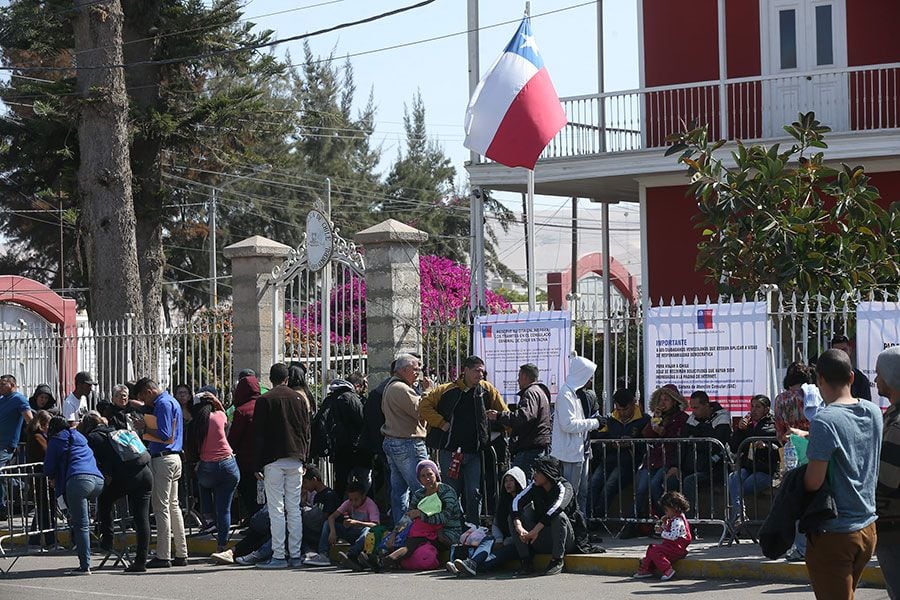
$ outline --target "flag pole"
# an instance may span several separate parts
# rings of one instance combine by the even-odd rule
[[[529,311],[536,311],[536,282],[534,252],[534,170],[528,169],[526,204],[526,240],[527,256],[526,256],[528,268],[527,274],[528,298]]]
[[[526,250],[528,298],[529,311],[536,311],[536,275],[534,253],[534,170],[529,168],[527,180],[526,209]],[[530,18],[530,1],[525,1],[525,16]]]

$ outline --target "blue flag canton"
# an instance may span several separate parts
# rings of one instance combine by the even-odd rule
[[[515,34],[505,49],[505,52],[509,52],[517,54],[521,56],[533,64],[538,71],[545,65],[541,56],[532,31],[529,18],[525,16]]]

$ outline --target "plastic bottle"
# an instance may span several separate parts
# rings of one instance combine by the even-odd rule
[[[459,477],[460,471],[463,455],[461,448],[457,448],[456,452],[453,453],[450,464],[448,470],[448,476],[451,478],[456,479]]]
[[[798,456],[797,451],[789,439],[784,447],[784,470],[787,471],[794,469],[798,466]]]

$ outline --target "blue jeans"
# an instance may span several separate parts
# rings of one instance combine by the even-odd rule
[[[663,486],[665,481],[666,467],[661,467],[651,470],[646,467],[642,467],[636,474],[635,485],[635,499],[638,517],[645,517],[657,510],[658,503],[663,493]]]
[[[530,480],[533,475],[533,465],[536,459],[547,454],[547,449],[531,449],[517,452],[512,456],[511,466],[520,468],[525,472],[526,479]]]
[[[598,465],[590,479],[589,500],[589,506],[591,510],[591,516],[598,518],[605,518],[614,500],[620,493],[621,489],[627,487],[633,477],[633,473],[631,463],[626,464],[606,465],[602,463]],[[631,502],[621,498],[621,514],[625,514]]]
[[[481,493],[481,453],[464,453],[457,479],[450,477],[448,471],[452,458],[453,452],[446,450],[439,450],[439,457],[442,482],[451,486],[462,500],[465,511],[465,518],[469,523],[480,525]]]
[[[15,450],[5,449],[0,449],[0,468],[7,466],[11,462],[15,455]],[[7,480],[0,480],[0,511],[5,510],[6,506],[6,501],[5,499],[7,482],[10,482],[10,486],[14,480],[9,479]]]
[[[772,478],[770,474],[762,472],[751,472],[744,468],[730,474],[728,478],[728,486],[729,496],[731,500],[732,514],[732,519],[742,515],[743,505],[744,505],[743,498],[753,494],[757,491],[768,488],[771,484]]]
[[[419,462],[428,458],[424,440],[416,438],[406,439],[384,437],[383,446],[390,470],[391,482],[391,517],[394,523],[398,523],[408,510],[410,492],[418,490],[422,487],[416,476],[416,467]]]
[[[341,523],[335,522],[335,530],[338,540],[342,539],[351,542],[351,546],[347,554],[349,558],[353,559],[360,554],[364,546],[365,540],[370,528],[368,527],[347,527]],[[329,556],[331,546],[329,541],[330,533],[330,529],[327,521],[323,526],[318,551],[322,555]]]
[[[231,524],[231,505],[240,477],[236,459],[232,457],[216,462],[209,462],[201,461],[197,468],[197,478],[201,487],[211,490],[214,495],[217,536],[217,545],[221,547],[227,543]],[[205,515],[212,513],[208,498],[205,502],[200,503],[208,506],[201,506],[201,512]],[[205,499],[201,494],[201,500]]]
[[[90,569],[90,526],[89,501],[97,499],[102,492],[104,485],[103,478],[89,474],[82,474],[69,477],[66,482],[66,503],[68,508],[71,526],[78,553],[80,570],[86,570]]]

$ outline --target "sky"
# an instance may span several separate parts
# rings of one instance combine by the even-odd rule
[[[463,119],[468,100],[467,0],[439,0],[422,8],[374,22],[308,39],[313,51],[321,56],[333,52],[340,61],[347,57],[352,63],[360,108],[372,88],[377,106],[375,140],[383,149],[382,169],[388,166],[404,143],[402,122],[405,107],[419,91],[425,104],[428,135],[439,141],[457,169],[459,181],[463,184],[469,151],[463,147]],[[560,97],[597,93],[597,3],[587,0],[533,0],[531,4],[532,26],[544,61]],[[283,38],[351,21],[414,4],[415,0],[248,0],[243,17]],[[631,89],[639,86],[636,0],[606,0],[604,4],[605,91]],[[545,284],[544,273],[570,265],[570,199],[538,195],[536,202],[536,268],[539,288]],[[525,2],[517,0],[481,0],[479,14],[480,36],[480,71],[483,76],[513,35],[524,12]],[[611,206],[611,253],[637,276],[640,272],[638,208],[632,203]],[[601,208],[584,200],[580,202],[579,253],[601,250]],[[525,275],[524,233],[521,225],[500,236],[499,253],[508,267]],[[521,195],[498,192],[497,197],[521,215]],[[302,56],[300,42],[278,45],[276,53],[289,52],[295,62]],[[386,47],[412,43],[404,47],[373,52]],[[444,39],[420,43],[415,42],[440,36]]]

